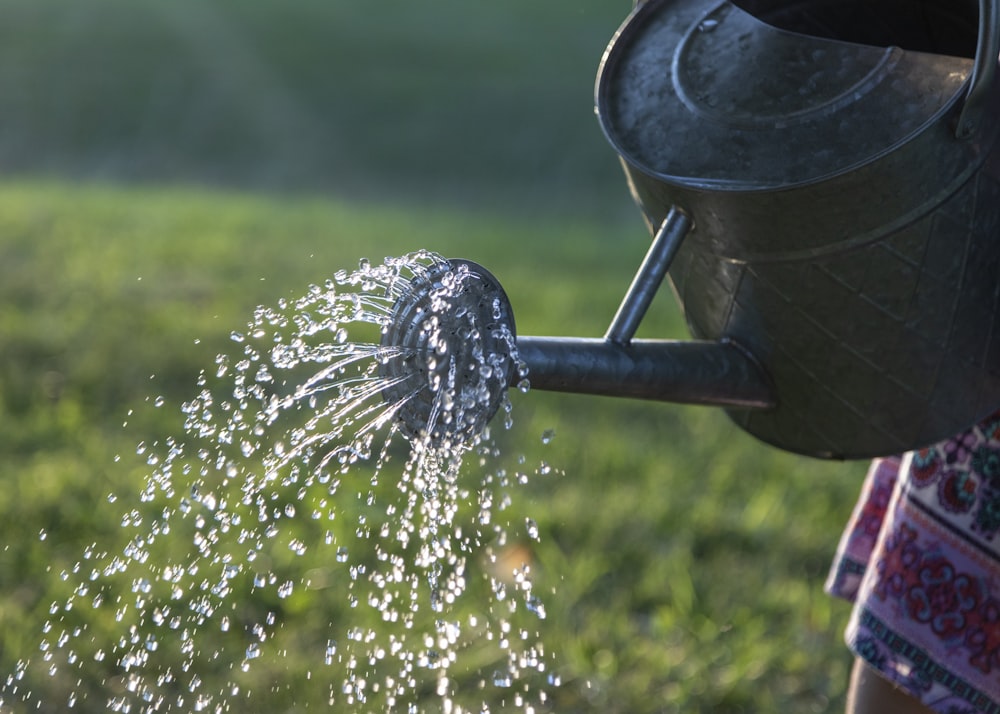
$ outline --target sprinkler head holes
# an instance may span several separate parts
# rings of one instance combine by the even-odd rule
[[[393,309],[391,322],[381,338],[382,355],[378,371],[388,384],[381,390],[386,401],[397,408],[396,421],[402,433],[410,440],[422,440],[434,446],[449,446],[467,442],[481,432],[499,408],[514,373],[516,355],[514,318],[508,298],[496,278],[481,266],[471,261],[453,259],[437,261],[414,273],[409,287],[398,299]]]

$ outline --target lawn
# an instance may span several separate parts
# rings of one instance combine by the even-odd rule
[[[601,49],[627,8],[586,1],[562,8],[516,0],[490,8],[443,0],[431,6],[391,1],[377,7],[339,0],[173,2],[97,0],[87,10],[65,0],[3,0],[0,4],[0,162],[7,174],[0,186],[0,459],[6,489],[0,504],[0,671],[14,673],[20,660],[33,661],[4,710],[35,711],[19,694],[31,689],[42,711],[98,711],[125,686],[95,654],[122,635],[112,608],[63,608],[93,552],[119,553],[133,537],[122,518],[136,508],[151,467],[136,445],[159,448],[182,436],[181,404],[196,395],[199,374],[235,348],[229,333],[244,329],[256,306],[303,295],[338,270],[423,248],[483,262],[510,294],[521,334],[602,334],[648,240],[590,113],[590,85]],[[514,391],[514,426],[496,437],[503,457],[531,472],[526,484],[510,486],[504,524],[531,568],[547,617],[532,624],[557,680],[540,712],[702,712],[835,711],[841,709],[849,659],[839,641],[848,610],[821,593],[824,575],[865,465],[826,463],[780,453],[741,433],[718,410]],[[219,691],[236,676],[241,691],[210,705],[233,711],[276,711],[351,710],[323,658],[322,643],[363,610],[346,608],[336,588],[305,588],[304,581],[337,570],[314,524],[303,514],[285,525],[312,547],[301,561],[273,560],[300,586],[288,601],[246,590],[237,602],[245,622],[277,611],[281,621],[271,651],[242,679],[204,654],[193,661],[205,691]],[[469,655],[457,680],[495,711],[522,711],[513,690],[488,681],[496,663]],[[80,627],[76,663],[49,675],[39,643]],[[647,336],[683,337],[678,310],[664,293],[641,330]],[[177,533],[159,543],[161,559],[190,547]],[[486,565],[472,558],[470,593],[487,580]],[[114,596],[134,601],[133,583],[123,578]],[[441,710],[433,690],[417,704],[425,711]],[[453,615],[464,619],[477,605],[465,602]],[[524,533],[529,518],[538,526],[537,539]]]

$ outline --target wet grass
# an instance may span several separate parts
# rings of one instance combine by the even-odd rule
[[[69,593],[60,573],[76,569],[89,542],[121,549],[128,537],[119,525],[126,501],[140,490],[148,468],[135,449],[180,434],[179,404],[193,395],[198,374],[232,346],[229,333],[246,325],[254,306],[301,294],[339,269],[421,248],[477,260],[497,275],[511,296],[521,334],[602,334],[644,250],[646,237],[591,113],[591,83],[600,51],[628,6],[587,0],[570,6],[517,0],[490,6],[443,0],[432,5],[399,0],[383,3],[241,0],[93,0],[85,7],[65,0],[0,0],[0,163],[7,177],[0,185],[0,460],[5,487],[0,516],[0,672],[26,657],[37,661],[39,633],[46,619],[66,627],[71,616],[48,611]],[[515,429],[500,436],[505,453],[556,467],[511,493],[510,531],[521,534],[527,516],[538,522],[540,538],[515,543],[531,559],[548,617],[538,625],[563,681],[550,703],[553,712],[713,712],[838,711],[849,660],[839,640],[847,608],[824,597],[820,586],[865,466],[822,463],[777,452],[740,433],[716,410],[533,393],[515,395]],[[286,656],[257,671],[253,699],[232,705],[242,711],[295,711],[324,708],[331,692],[312,639],[341,611],[318,590],[301,589],[283,612]],[[90,694],[76,709],[101,711],[109,685],[91,667],[25,682],[62,711],[71,688]],[[645,336],[684,336],[678,311],[664,293],[641,330]],[[496,712],[511,706],[511,690],[485,693]],[[89,623],[98,637],[114,631],[113,622]]]

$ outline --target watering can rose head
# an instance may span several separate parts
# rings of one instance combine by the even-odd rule
[[[389,324],[381,339],[380,375],[387,381],[382,395],[396,410],[396,425],[407,438],[439,446],[457,445],[470,440],[482,431],[499,409],[515,371],[516,355],[514,318],[507,296],[497,280],[485,269],[470,260],[435,260],[414,273],[408,288],[396,301]]]

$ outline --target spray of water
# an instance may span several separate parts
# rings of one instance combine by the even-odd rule
[[[458,353],[455,332],[441,332],[441,311],[452,310],[464,277],[433,254],[422,252],[340,273],[300,298],[257,309],[245,330],[231,333],[237,349],[200,377],[198,395],[183,405],[185,438],[137,448],[150,470],[137,502],[129,499],[120,519],[131,540],[120,553],[89,545],[72,571],[60,574],[70,594],[52,602],[37,651],[25,655],[3,685],[0,708],[52,712],[74,707],[122,712],[245,711],[293,649],[313,651],[316,664],[304,677],[324,682],[327,703],[349,711],[486,711],[500,690],[505,710],[533,711],[546,705],[550,663],[536,628],[546,609],[533,589],[530,559],[517,559],[502,517],[512,487],[528,479],[523,471],[506,467],[489,431],[472,417],[499,404],[509,427],[511,405],[497,383],[497,344],[505,345],[504,359],[517,366],[513,335],[500,324],[461,323],[462,348],[475,359],[474,375],[456,376],[451,353]],[[420,309],[420,350],[384,343],[401,298],[409,293],[435,275],[433,299]],[[315,625],[306,632],[284,630],[288,615],[304,609],[315,613]],[[53,686],[29,686],[40,669]],[[427,422],[413,424],[414,402]],[[525,526],[529,538],[538,538],[531,520]],[[399,369],[401,359],[421,369]]]

